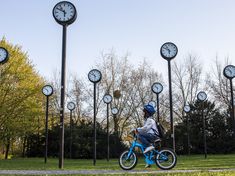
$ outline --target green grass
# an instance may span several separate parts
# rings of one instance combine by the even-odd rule
[[[235,172],[197,172],[193,173],[173,173],[169,174],[169,173],[164,174],[158,173],[157,172],[157,176],[235,176]],[[101,175],[110,176],[133,176],[137,174],[114,174],[116,175],[112,174],[103,174]],[[138,174],[138,176],[149,176],[156,175],[156,174]],[[46,176],[44,175],[26,175],[29,176]],[[0,175],[3,176],[17,176],[15,175]],[[48,175],[51,176],[59,176],[57,175]],[[74,176],[82,176],[80,175],[71,175]],[[66,175],[59,175],[62,176],[68,176]],[[88,175],[91,176],[96,176],[94,175]]]
[[[207,170],[212,169],[228,169],[235,168],[235,154],[228,155],[208,155],[208,159],[204,159],[203,155],[179,156],[178,157],[178,161],[176,166],[173,170],[187,170],[185,169],[194,170],[204,170],[203,172],[187,173],[178,173],[166,174],[158,173],[159,176],[184,176],[188,175],[197,176],[235,176],[235,171],[225,172],[207,172]],[[44,164],[44,158],[15,158],[8,160],[0,160],[0,170],[58,170],[58,159],[52,158],[48,158],[47,164]],[[118,159],[112,159],[108,162],[105,160],[96,160],[96,166],[93,166],[93,160],[79,160],[81,159],[74,160],[64,159],[64,170],[121,170],[118,164]],[[146,170],[144,167],[145,163],[143,159],[139,159],[138,163],[135,170]],[[152,171],[161,170],[154,165],[147,170]],[[137,174],[140,175],[149,175],[147,174]],[[129,175],[134,175],[132,174],[126,174]]]
[[[178,156],[178,161],[176,167],[173,169],[188,169],[193,170],[198,169],[202,170],[215,169],[224,169],[235,168],[235,154],[231,155],[208,155],[208,159],[204,159],[203,155],[180,156]],[[58,169],[58,159],[53,158],[49,158],[47,164],[44,164],[44,158],[14,158],[9,160],[0,160],[0,169],[8,169],[13,170],[11,169],[30,170],[54,170]],[[112,159],[108,162],[105,160],[96,160],[96,166],[93,166],[93,160],[83,160],[77,159],[73,160],[65,159],[64,162],[64,169],[67,170],[98,169],[120,170],[117,159]],[[143,169],[145,164],[143,159],[139,159],[138,163],[135,169],[138,170]],[[154,165],[150,170],[155,170],[157,169]]]

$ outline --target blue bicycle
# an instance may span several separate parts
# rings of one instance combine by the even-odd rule
[[[138,159],[136,155],[135,150],[136,147],[140,149],[143,154],[146,163],[150,165],[155,164],[161,169],[163,170],[167,170],[171,169],[176,165],[177,161],[177,157],[175,153],[172,149],[167,148],[163,148],[159,150],[157,149],[156,148],[146,153],[143,153],[145,149],[145,148],[142,144],[137,141],[137,135],[135,134],[133,134],[134,139],[132,142],[130,149],[125,151],[120,155],[119,162],[120,167],[124,170],[130,170],[134,168],[137,165]],[[158,140],[154,142],[154,146],[161,141],[160,140],[159,138]]]

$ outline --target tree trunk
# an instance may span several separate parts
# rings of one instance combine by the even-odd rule
[[[9,159],[8,158],[9,151],[10,147],[10,138],[7,139],[6,149],[5,156],[5,160]]]
[[[23,145],[22,152],[22,156],[24,159],[25,155],[26,143],[27,137],[25,136],[23,140]]]

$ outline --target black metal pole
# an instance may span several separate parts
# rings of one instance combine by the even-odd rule
[[[46,134],[45,138],[46,136],[45,147],[45,158],[44,163],[47,163],[47,158],[48,144],[48,110],[49,98],[50,97],[46,96],[46,113],[45,128],[45,136]]]
[[[160,122],[160,117],[159,104],[159,94],[155,94],[157,95],[157,121]]]
[[[206,135],[205,124],[204,109],[204,103],[206,102],[202,102],[202,113],[203,127],[203,132],[204,144],[204,148],[205,160],[207,157],[207,148]]]
[[[62,60],[61,77],[61,93],[60,110],[60,142],[59,147],[60,145],[59,156],[59,168],[63,169],[64,163],[64,108],[65,90],[65,78],[66,60],[66,40],[67,26],[65,25],[63,25],[63,34],[62,39],[63,37],[62,44]]]
[[[189,114],[190,113],[186,114],[186,121],[187,125],[186,123],[187,129],[187,141],[188,151],[188,155],[190,155],[190,140],[189,127],[189,117],[188,119]]]
[[[234,138],[235,136],[235,125],[234,110],[234,101],[233,90],[233,86],[232,79],[230,79],[230,84],[231,98],[231,115],[233,126]]]
[[[107,161],[109,161],[109,105],[107,102]]]
[[[93,124],[94,138],[94,149],[93,164],[95,167],[96,163],[96,83],[94,83],[94,117]]]
[[[173,117],[173,112],[172,97],[172,92],[171,77],[171,67],[170,60],[168,60],[168,70],[169,86],[169,97],[170,103],[169,101],[170,105],[170,114],[171,130],[172,146],[172,147],[175,152],[175,141],[174,132]]]
[[[233,90],[233,86],[232,79],[230,79],[230,84],[231,98],[231,116],[234,122],[235,119],[234,118],[234,103]]]
[[[70,160],[72,157],[72,110],[70,110]]]

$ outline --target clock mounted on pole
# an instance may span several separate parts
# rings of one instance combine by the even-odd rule
[[[55,5],[52,12],[53,14],[53,16],[56,22],[63,26],[62,45],[62,59],[61,78],[61,91],[60,110],[60,142],[59,147],[60,145],[59,158],[59,168],[63,169],[64,161],[64,109],[65,89],[65,84],[66,56],[66,42],[67,30],[67,26],[71,24],[76,20],[77,16],[77,12],[75,7],[71,2],[65,1],[61,1]]]

